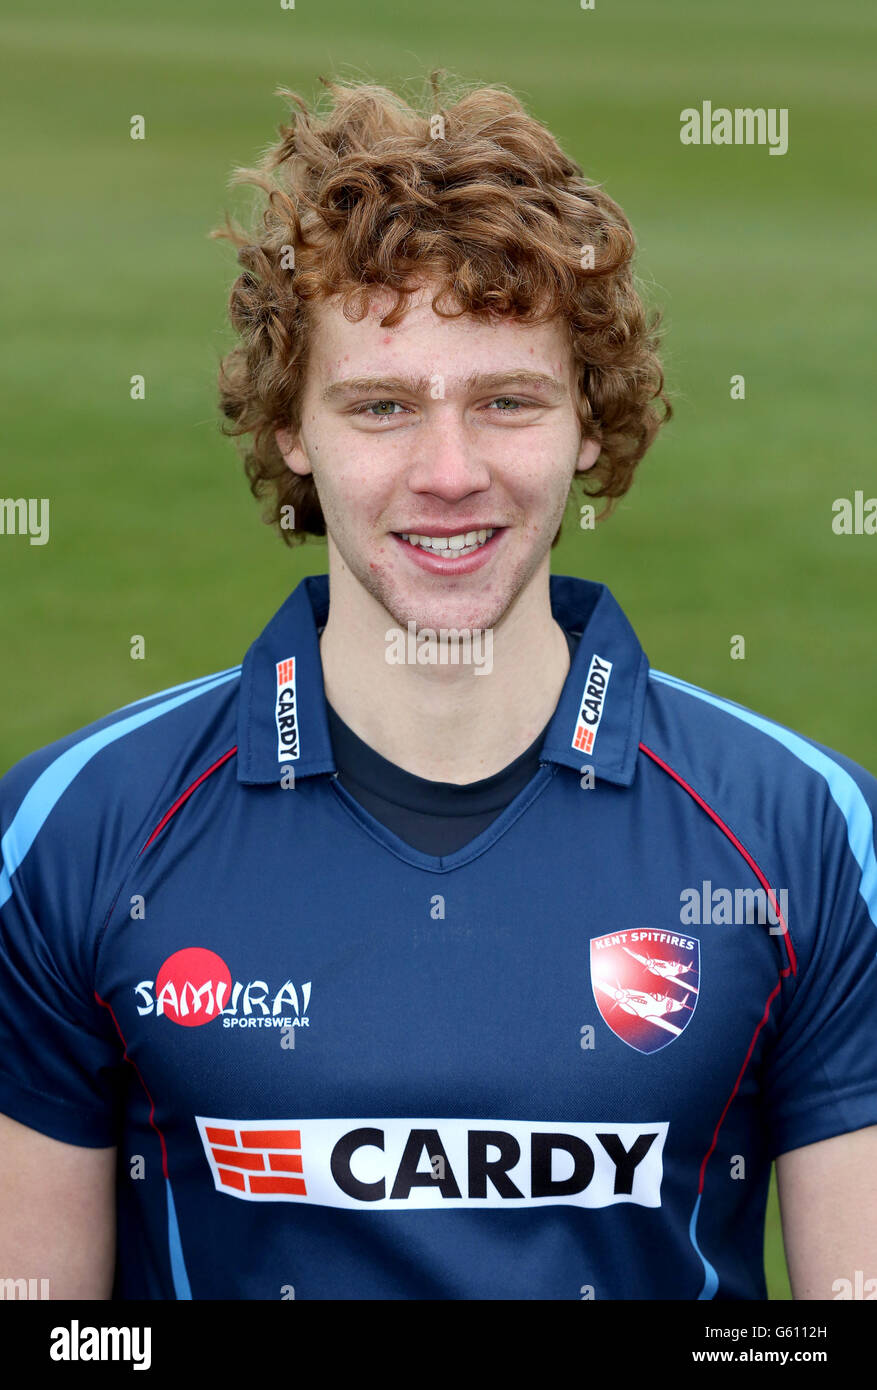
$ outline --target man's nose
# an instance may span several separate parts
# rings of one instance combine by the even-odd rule
[[[487,461],[484,441],[479,438],[479,432],[467,425],[461,413],[453,410],[439,411],[417,432],[414,457],[408,473],[408,484],[412,491],[431,493],[448,501],[458,500],[473,492],[488,490],[491,483],[491,472]]]

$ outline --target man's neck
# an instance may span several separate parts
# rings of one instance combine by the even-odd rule
[[[570,664],[568,643],[551,613],[547,573],[535,576],[492,633],[492,670],[478,674],[474,664],[391,664],[387,659],[387,633],[400,629],[381,604],[365,593],[347,572],[337,588],[330,578],[330,612],[319,646],[326,697],[340,718],[374,750],[398,766],[418,776],[435,781],[465,784],[489,777],[505,768],[530,746],[554,713]]]

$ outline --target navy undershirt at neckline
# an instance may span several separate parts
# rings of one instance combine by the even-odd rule
[[[426,854],[441,856],[455,852],[477,837],[527,785],[539,769],[539,753],[546,733],[544,728],[527,749],[508,766],[489,777],[467,784],[437,782],[412,774],[382,757],[349,728],[327,702],[329,732],[340,785],[368,812],[410,846]],[[580,636],[565,632],[572,660]]]

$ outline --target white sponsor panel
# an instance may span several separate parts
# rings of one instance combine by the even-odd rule
[[[401,1210],[504,1209],[550,1205],[572,1205],[595,1209],[624,1202],[650,1207],[661,1206],[662,1158],[669,1122],[629,1123],[581,1123],[459,1118],[295,1119],[239,1120],[195,1116],[216,1191],[248,1201],[288,1201],[355,1210]]]

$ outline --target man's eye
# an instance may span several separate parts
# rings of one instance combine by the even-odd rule
[[[359,415],[370,415],[374,419],[380,420],[393,418],[397,412],[405,414],[405,408],[397,401],[388,399],[365,402],[355,407],[351,413]],[[490,403],[490,409],[499,404],[500,410],[496,413],[517,413],[530,407],[533,403],[509,396],[501,396],[493,399]]]
[[[380,408],[388,406],[393,408],[400,403],[392,400],[380,400],[376,401],[366,402],[356,408],[352,413],[357,414],[361,414],[370,413],[376,411],[371,417],[377,419],[390,418],[395,411],[385,411]]]

